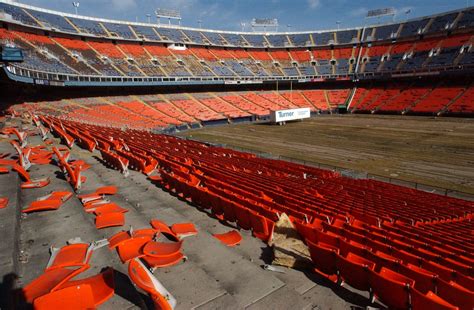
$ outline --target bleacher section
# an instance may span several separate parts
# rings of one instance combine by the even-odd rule
[[[422,87],[415,85],[392,85],[388,88],[358,88],[350,106],[351,113],[384,113],[411,114],[430,114],[428,115],[472,113],[474,106],[472,99],[472,94],[473,90],[471,85],[461,86],[445,84],[440,83],[431,88],[426,86]]]
[[[351,179],[334,172],[286,162],[261,158],[254,155],[217,147],[211,147],[202,143],[143,131],[108,128],[49,117],[41,117],[42,123],[49,128],[64,128],[64,134],[73,134],[80,139],[83,132],[100,143],[97,148],[107,152],[104,161],[118,160],[122,153],[144,163],[156,157],[160,185],[172,194],[193,202],[193,206],[207,209],[216,219],[237,225],[240,229],[250,230],[255,237],[267,242],[281,214],[286,213],[308,249],[315,272],[332,282],[347,284],[361,291],[369,291],[389,309],[422,309],[426,306],[449,309],[470,309],[474,306],[473,249],[471,240],[473,207],[471,202],[368,179]]]

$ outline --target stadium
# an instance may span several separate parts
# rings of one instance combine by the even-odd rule
[[[158,22],[135,22],[78,15],[79,2],[74,2],[75,15],[8,0],[0,0],[0,228],[2,233],[0,271],[0,309],[449,309],[474,310],[474,6],[399,21],[389,20],[341,29],[304,31],[278,30],[278,19],[252,19],[252,30],[220,30],[182,26],[179,10],[157,9]],[[394,16],[393,8],[369,10],[368,18]]]

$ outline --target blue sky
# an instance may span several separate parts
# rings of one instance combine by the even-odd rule
[[[466,7],[469,0],[387,0],[383,1],[377,0],[74,0],[80,2],[79,14],[83,15],[134,21],[146,21],[146,14],[151,13],[157,8],[177,9],[181,11],[184,26],[198,27],[198,20],[202,20],[202,28],[237,30],[241,30],[241,22],[249,23],[252,18],[278,18],[280,25],[280,30],[287,31],[287,25],[291,25],[291,31],[330,29],[336,28],[336,20],[341,22],[340,28],[360,26],[370,22],[364,18],[367,10],[385,7],[393,7],[398,11],[395,20],[418,17]],[[72,0],[19,0],[23,3],[56,10],[73,13]],[[407,16],[403,13],[410,9],[411,13]],[[472,6],[474,0],[470,0]],[[374,19],[371,23],[377,23]]]

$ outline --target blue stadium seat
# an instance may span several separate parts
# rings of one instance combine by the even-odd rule
[[[316,45],[329,45],[330,41],[334,43],[334,33],[332,32],[323,32],[321,33],[313,33],[312,35]]]
[[[30,16],[23,11],[23,9],[4,3],[0,3],[0,11],[2,11],[12,16],[13,19],[20,22],[28,25],[39,26]]]
[[[346,44],[351,43],[355,40],[357,39],[357,35],[358,31],[356,30],[347,30],[345,31],[340,31],[336,32],[337,38],[337,43],[342,44]]]
[[[309,34],[290,34],[292,35],[288,35],[288,36],[290,40],[293,44],[295,46],[306,46],[311,45],[311,39]]]
[[[429,22],[429,18],[421,20],[404,23],[401,31],[399,37],[402,37],[415,36],[420,34]]]
[[[263,35],[243,35],[245,39],[249,42],[251,46],[259,47],[263,47],[267,45]]]
[[[121,37],[127,39],[136,39],[135,35],[133,34],[128,25],[124,24],[104,23],[102,23],[106,28],[108,31],[114,34],[117,34],[118,37]]]
[[[288,45],[288,41],[286,35],[267,35],[266,37],[269,42],[270,42],[271,46],[276,47],[284,47]]]
[[[134,25],[132,26],[135,32],[138,36],[140,38],[145,38],[149,40],[155,40],[159,41],[160,39],[158,35],[154,32],[152,27],[150,25],[150,27],[138,25]]]
[[[182,31],[191,41],[191,42],[199,44],[204,44],[203,38],[200,33],[199,31],[183,30]]]
[[[436,17],[431,25],[428,30],[429,33],[444,31],[448,30],[450,26],[451,25],[452,25],[454,21],[459,14],[458,12],[454,13],[453,13],[440,16]]]
[[[33,10],[28,10],[29,13],[39,21],[46,27],[50,27],[66,32],[77,33],[76,29],[69,23],[68,23],[64,17],[59,15],[46,13]]]
[[[69,20],[79,28],[84,31],[95,35],[102,36],[107,36],[106,32],[104,30],[97,21],[88,20],[76,18],[69,18]]]

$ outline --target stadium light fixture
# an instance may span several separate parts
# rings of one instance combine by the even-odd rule
[[[199,19],[197,22],[199,26],[200,29],[202,29],[202,20]]]
[[[75,10],[75,14],[78,15],[78,9],[80,5],[80,3],[78,2],[74,2],[76,1],[72,2],[72,4]]]
[[[151,23],[151,14],[146,14],[148,24],[149,23]]]
[[[341,21],[336,21],[337,26],[337,30],[340,30]]]
[[[370,10],[367,12],[366,19],[373,18],[377,18],[378,22],[380,22],[380,18],[383,17],[387,16],[391,16],[393,21],[395,19],[396,11],[393,7],[387,7],[389,8],[384,8],[380,9]]]
[[[176,10],[158,8],[158,9],[155,10],[155,14],[158,20],[158,24],[160,24],[160,19],[163,18],[168,19],[168,24],[171,25],[171,20],[177,20],[180,27],[181,23],[181,19],[182,20],[180,12]]]
[[[278,25],[279,27],[278,20],[279,19],[273,18],[274,19],[268,18],[255,18],[251,20],[252,31],[255,31],[256,28],[263,28],[264,32],[268,31],[267,30],[267,28],[270,28],[274,30],[272,31],[278,31]]]

